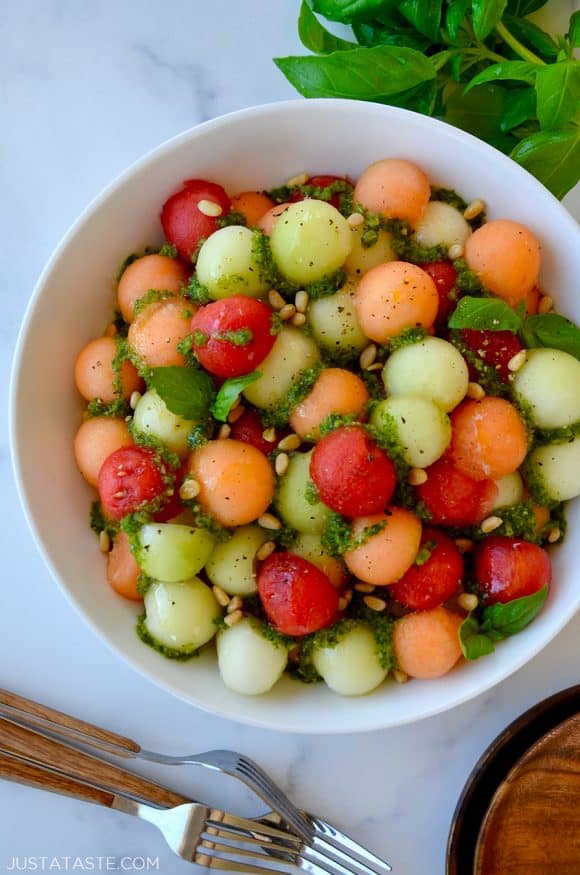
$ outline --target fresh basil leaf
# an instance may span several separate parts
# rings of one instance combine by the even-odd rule
[[[177,366],[152,368],[148,376],[148,383],[158,394],[171,412],[187,419],[199,419],[207,413],[215,393],[214,385],[210,377],[202,370]]]
[[[317,54],[327,54],[338,51],[355,48],[355,44],[339,38],[330,33],[319,21],[306,0],[303,0],[300,11],[298,22],[298,31],[302,44],[311,51]]]
[[[389,102],[390,96],[435,78],[435,70],[424,55],[412,49],[390,46],[378,46],[370,48],[359,48],[321,57],[288,57],[275,59],[275,63],[299,92],[306,97],[342,97],[373,100],[377,102]]]
[[[313,0],[313,10],[330,20],[349,24],[358,18],[372,18],[374,12],[380,8],[383,4],[385,0]]]
[[[487,38],[497,23],[501,20],[507,5],[507,0],[472,0],[472,10],[473,26],[476,37],[482,41]]]
[[[392,96],[389,100],[389,105],[396,106],[412,110],[427,115],[432,115],[434,110],[437,93],[437,90],[435,81],[429,81]]]
[[[474,660],[494,652],[495,648],[493,642],[485,635],[480,633],[479,624],[477,620],[471,613],[467,616],[459,627],[458,636],[461,649],[465,658],[469,660]]]
[[[250,373],[239,377],[226,380],[220,388],[211,407],[211,412],[218,421],[226,422],[229,414],[235,403],[244,389],[262,376],[259,371],[254,371]]]
[[[557,131],[544,131],[532,134],[521,141],[511,152],[511,157],[542,182],[557,198],[562,199],[576,184],[580,178],[580,131],[577,127]]]
[[[454,0],[454,2],[450,2],[446,11],[445,24],[449,37],[452,42],[456,42],[459,34],[459,30],[470,5],[470,0]]]
[[[568,31],[568,38],[571,49],[580,47],[580,10],[576,10],[571,16]]]
[[[367,47],[382,45],[402,46],[414,49],[421,52],[430,46],[430,41],[412,28],[396,25],[390,25],[386,26],[380,23],[361,23],[353,23],[353,31],[356,38],[361,45]]]
[[[520,18],[507,14],[504,18],[504,22],[509,31],[521,42],[526,46],[532,49],[545,58],[549,60],[555,59],[558,51],[558,48],[552,36],[537,25],[525,18]]]
[[[542,66],[538,69],[535,86],[537,97],[537,115],[542,129],[562,128],[570,121],[580,119],[580,61],[572,60],[566,60],[555,64]]]
[[[516,311],[499,298],[466,296],[461,298],[448,323],[449,327],[453,329],[462,329],[489,330],[493,331],[506,330],[516,333],[519,329],[522,321]]]
[[[567,352],[580,360],[580,328],[561,314],[549,313],[541,315],[530,316],[525,319],[520,330],[521,338],[527,348],[544,347],[561,350]]]
[[[507,132],[520,125],[524,122],[528,120],[536,117],[536,96],[535,89],[531,87],[525,87],[511,90],[505,95],[504,110],[500,122],[500,127],[503,132]]]
[[[441,23],[442,7],[442,0],[402,0],[399,6],[400,13],[421,33],[430,39],[434,44],[440,41],[440,35],[439,31]]]
[[[536,64],[523,61],[505,61],[493,65],[480,72],[470,81],[465,89],[466,92],[479,85],[500,80],[508,80],[523,81],[530,85],[534,83],[535,79],[535,75],[538,68]]]
[[[450,83],[445,86],[443,95],[446,108],[445,117],[446,121],[483,139],[488,139],[501,133],[499,123],[503,112],[505,92],[500,85],[484,84],[475,91],[464,94],[464,86]]]
[[[518,633],[528,626],[538,614],[546,601],[548,593],[548,586],[546,583],[542,588],[532,595],[522,597],[506,603],[499,603],[486,607],[483,611],[480,631],[484,634],[489,635],[496,640],[500,640]]]
[[[509,12],[516,16],[526,16],[546,5],[549,0],[508,0],[508,7]]]

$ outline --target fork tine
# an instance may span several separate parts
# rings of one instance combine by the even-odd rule
[[[211,809],[207,821],[207,825],[219,830],[223,829],[234,832],[241,836],[248,836],[259,839],[279,842],[290,849],[298,852],[302,845],[301,839],[283,828],[270,825],[262,820],[251,820],[217,809]]]
[[[349,857],[370,869],[375,875],[382,875],[392,871],[391,866],[385,861],[347,835],[326,822],[318,818],[312,818],[316,829],[315,841],[319,840],[331,846],[338,853],[344,853]]]
[[[275,799],[277,810],[285,820],[303,840],[310,841],[313,833],[313,828],[309,818],[302,813],[287,797],[269,777],[262,768],[249,758],[239,754],[237,765],[235,770],[239,777],[243,780],[270,805]]]
[[[203,853],[196,853],[192,858],[191,862],[203,867],[224,870],[231,872],[250,873],[254,875],[259,872],[263,872],[272,873],[272,875],[279,875],[282,870],[264,865],[260,865],[259,869],[254,865],[236,861],[229,857],[223,857],[215,856],[204,849]]]

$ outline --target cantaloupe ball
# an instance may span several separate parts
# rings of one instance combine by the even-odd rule
[[[364,582],[376,585],[387,585],[395,582],[408,570],[415,560],[420,544],[422,529],[420,520],[406,509],[392,506],[388,508],[385,514],[378,514],[357,518],[353,521],[352,530],[354,538],[361,536],[364,530],[378,523],[384,523],[384,528],[377,534],[371,536],[360,546],[345,553],[343,558],[350,572]]]
[[[580,361],[570,354],[564,351],[546,348],[529,349],[525,363],[515,374],[513,385],[515,393],[527,403],[534,424],[543,429],[552,429],[571,425],[580,420]]]
[[[517,470],[524,460],[527,452],[527,434],[522,418],[513,405],[504,399],[486,395],[481,401],[467,400],[451,414],[452,434],[450,453],[455,465],[466,475],[476,480],[492,479],[497,480]]]
[[[424,271],[414,264],[398,261],[393,261],[375,267],[366,273],[359,282],[355,295],[356,312],[362,330],[370,339],[379,343],[385,343],[408,328],[421,327],[430,330],[436,318],[439,302],[438,294],[432,278]]]
[[[113,367],[113,361],[117,353],[117,344],[113,338],[105,336],[90,341],[81,351],[76,360],[74,372],[75,383],[79,392],[86,400],[99,399],[106,403],[114,401],[118,397],[115,391],[115,373]],[[129,361],[124,361],[120,367],[120,385],[122,397],[128,400],[132,393],[141,387],[142,382],[133,364]]]
[[[461,649],[458,637],[458,630],[463,618],[441,606],[432,610],[413,613],[404,616],[395,623],[393,634],[393,642],[396,658],[400,668],[411,677],[423,679],[437,678],[449,672],[461,657]]]
[[[115,537],[112,548],[107,557],[107,579],[112,588],[120,595],[130,600],[141,601],[143,597],[138,591],[137,587],[141,570],[130,549],[130,543],[128,535],[121,530]]]
[[[430,201],[427,206],[422,217],[416,226],[414,235],[417,242],[423,246],[427,247],[459,245],[463,246],[473,231],[461,212],[449,204],[439,201]]]
[[[302,438],[308,436],[313,440],[318,440],[320,436],[319,424],[332,413],[361,415],[369,398],[368,391],[363,381],[352,372],[339,368],[328,368],[322,371],[308,396],[293,409],[290,418],[290,427]]]
[[[257,223],[257,226],[265,235],[270,236],[275,225],[279,218],[291,204],[289,203],[283,203],[272,207],[266,212],[262,216]]]
[[[382,375],[386,391],[390,395],[402,395],[419,396],[429,399],[447,412],[456,407],[465,396],[468,388],[469,376],[467,365],[460,353],[452,344],[438,337],[427,337],[417,343],[401,347],[388,357]]]
[[[345,262],[344,267],[348,274],[356,278],[361,277],[374,267],[385,262],[396,260],[397,256],[392,244],[392,235],[383,228],[378,231],[376,242],[370,246],[363,246],[362,239],[365,225],[361,224],[351,228],[351,236],[352,246],[351,251]]]
[[[129,328],[128,339],[130,344],[141,359],[150,367],[183,366],[187,363],[185,358],[177,349],[177,344],[190,333],[191,318],[196,309],[191,303],[183,299],[176,298],[152,303],[138,315]]]
[[[371,164],[361,175],[354,189],[354,200],[372,212],[379,212],[385,216],[406,220],[413,226],[420,220],[430,199],[431,189],[428,177],[418,166],[406,160],[394,158],[387,158]]]
[[[314,533],[298,533],[296,538],[292,543],[291,552],[306,559],[322,571],[329,579],[333,586],[339,588],[346,582],[347,574],[343,562],[327,553],[323,546],[319,535]]]
[[[186,267],[177,259],[157,254],[142,256],[127,267],[120,278],[117,289],[117,297],[118,305],[122,315],[126,322],[132,322],[134,306],[137,300],[142,297],[150,290],[164,291],[172,293],[179,293],[188,280],[188,273]]]
[[[203,509],[224,526],[240,526],[254,521],[264,513],[272,501],[274,494],[274,477],[271,465],[266,456],[250,444],[229,439],[210,441],[193,452],[189,461],[189,471],[201,487],[197,498]]]
[[[258,223],[265,214],[275,206],[273,201],[264,193],[256,191],[245,191],[236,196],[231,199],[231,209],[244,215],[248,225],[253,227],[258,226]]]
[[[465,245],[464,256],[469,268],[475,272],[485,287],[514,307],[525,299],[537,282],[540,268],[540,245],[536,237],[529,229],[517,222],[509,220],[494,220],[483,225],[470,236]]]
[[[74,442],[74,452],[77,465],[82,475],[91,486],[97,487],[99,471],[106,458],[118,449],[124,446],[129,446],[133,444],[127,424],[124,420],[111,417],[94,417],[84,422],[77,431]]]

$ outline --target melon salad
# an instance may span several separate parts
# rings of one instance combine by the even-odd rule
[[[81,349],[75,367],[75,384],[88,405],[74,443],[76,462],[85,480],[99,492],[90,516],[106,561],[106,579],[119,596],[142,604],[136,630],[143,642],[170,659],[188,660],[215,641],[220,676],[229,689],[247,695],[267,693],[285,672],[305,682],[321,681],[343,696],[368,693],[389,679],[440,678],[460,662],[492,653],[498,640],[521,631],[541,611],[552,583],[548,549],[565,536],[564,502],[580,493],[580,331],[554,310],[551,296],[540,288],[541,242],[529,228],[509,219],[485,220],[485,204],[434,185],[420,167],[400,158],[385,158],[366,168],[356,183],[344,176],[300,176],[269,192],[245,191],[231,198],[216,181],[190,179],[161,206],[165,244],[127,257],[115,282],[117,314],[104,333]]]

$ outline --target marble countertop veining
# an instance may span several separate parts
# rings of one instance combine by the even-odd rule
[[[297,96],[271,62],[271,56],[299,51],[296,24],[298,1],[173,0],[165,5],[149,0],[4,0],[0,17],[0,102],[2,113],[0,164],[2,315],[0,326],[1,399],[6,412],[11,359],[18,328],[37,276],[57,241],[91,198],[130,163],[162,141],[203,120],[243,107]],[[297,801],[342,826],[391,860],[397,875],[443,874],[445,842],[454,805],[467,775],[483,749],[508,722],[542,697],[577,681],[579,616],[540,655],[500,686],[464,706],[415,725],[358,736],[314,737],[278,734],[236,725],[193,709],[160,690],[118,660],[87,627],[55,586],[35,549],[18,502],[10,464],[5,413],[0,434],[0,479],[4,511],[0,542],[4,563],[2,608],[0,612],[0,684],[96,722],[103,722],[154,749],[185,753],[214,747],[235,747],[258,759]],[[111,812],[0,782],[0,872],[53,860],[64,870],[77,857],[92,860],[92,869],[121,868],[121,858],[158,858],[162,873],[187,873],[187,865],[171,855],[154,829]],[[232,781],[184,768],[167,776],[161,768],[142,769],[215,804],[238,805],[250,815],[259,811],[252,799]],[[578,191],[566,201],[577,217],[580,213]],[[51,463],[42,457],[42,426],[39,422],[39,465]]]

